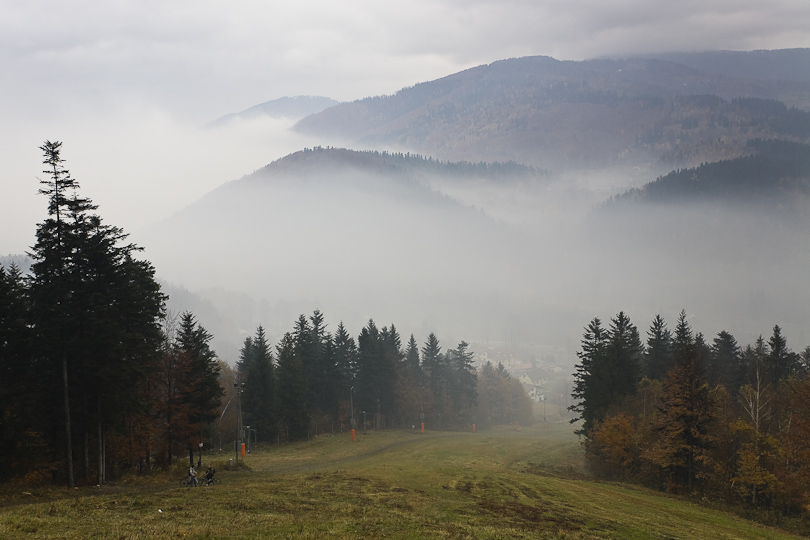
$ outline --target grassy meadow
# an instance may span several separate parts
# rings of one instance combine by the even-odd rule
[[[120,539],[289,538],[375,539],[380,538],[455,538],[468,539],[553,538],[692,539],[697,538],[776,539],[797,537],[649,490],[591,481],[582,473],[582,451],[568,424],[545,427],[541,423],[518,431],[507,427],[475,433],[412,433],[408,431],[369,432],[352,442],[349,435],[323,436],[308,442],[255,448],[245,461],[249,469],[224,470],[231,452],[203,457],[219,466],[220,486],[183,488],[178,485],[185,468],[160,477],[131,477],[101,488],[85,487],[74,489],[5,486],[0,489],[0,538]]]

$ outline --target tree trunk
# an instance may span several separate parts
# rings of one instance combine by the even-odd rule
[[[68,481],[68,487],[71,488],[75,487],[73,466],[72,443],[71,420],[70,414],[69,399],[68,369],[66,354],[63,352],[62,364],[65,422],[66,444],[66,461]]]
[[[97,411],[98,415],[97,420],[98,457],[97,485],[103,485],[105,480],[104,461],[103,433],[102,418],[102,409],[101,396],[99,392],[97,396]]]
[[[82,476],[86,481],[89,477],[89,436],[88,425],[87,412],[87,408],[85,405],[85,416],[83,434],[83,467]]]

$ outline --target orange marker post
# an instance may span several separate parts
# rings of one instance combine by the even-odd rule
[[[356,435],[354,427],[351,431],[351,439],[352,441],[356,441]]]
[[[244,458],[246,454],[245,447],[245,443],[241,443],[241,456]]]
[[[425,429],[424,428],[424,422],[422,422],[421,425],[421,433],[424,433]]]

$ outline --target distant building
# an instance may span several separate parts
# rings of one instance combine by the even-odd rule
[[[527,394],[534,402],[541,402],[544,392],[543,387],[548,383],[547,379],[540,377],[539,373],[534,374],[536,378],[534,378],[528,373],[523,373],[519,378],[519,380],[522,384]],[[539,372],[539,370],[531,370],[534,371]]]

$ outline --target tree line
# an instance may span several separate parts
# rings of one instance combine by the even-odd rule
[[[608,208],[620,208],[628,202],[641,201],[651,203],[667,203],[710,200],[726,202],[745,201],[774,201],[786,206],[794,203],[797,195],[808,191],[808,172],[810,168],[810,145],[777,139],[752,139],[745,144],[747,155],[728,160],[704,163],[697,167],[675,170],[639,188],[633,188],[608,200],[604,206]]]
[[[518,421],[531,424],[532,405],[521,384],[510,376],[501,364],[497,369],[489,362],[478,372],[473,365],[473,355],[465,341],[443,352],[437,337],[432,332],[420,348],[412,334],[405,345],[394,324],[380,328],[371,318],[354,340],[341,321],[333,333],[327,331],[323,314],[316,310],[310,317],[300,315],[291,331],[284,334],[274,348],[269,344],[263,326],[258,326],[255,335],[244,340],[236,368],[237,385],[241,390],[243,423],[257,429],[256,440],[275,441],[304,439],[314,434],[359,429],[409,428],[425,426],[429,430],[468,430],[475,424],[482,427]]]
[[[355,341],[341,323],[333,334],[328,333],[321,312],[301,318],[272,350],[261,326],[243,345],[235,373],[209,346],[212,336],[189,311],[169,315],[152,263],[136,258],[141,248],[129,242],[121,229],[104,223],[91,200],[79,194],[79,184],[64,166],[60,142],[46,141],[42,146],[45,168],[40,193],[48,199],[47,217],[37,228],[30,272],[23,273],[16,265],[0,265],[0,482],[15,477],[68,484],[98,483],[125,470],[145,471],[169,465],[186,454],[191,464],[205,442],[211,447],[215,435],[222,437],[222,420],[235,396],[231,386],[236,381],[246,423],[261,440],[297,440],[328,429],[346,429],[352,417],[372,428],[401,427],[422,419],[433,429],[464,429],[477,420],[483,426],[531,414],[525,393],[509,382],[508,374],[489,367],[476,373],[466,342],[443,353],[433,333],[420,350],[412,335],[404,350],[395,325],[379,329],[371,319]],[[479,403],[491,404],[482,414]]]
[[[700,495],[717,500],[733,500],[783,511],[802,511],[810,502],[810,383],[810,345],[798,354],[790,350],[778,324],[767,341],[761,335],[754,344],[741,347],[730,333],[722,331],[708,344],[702,334],[694,332],[682,311],[673,332],[659,315],[653,319],[643,344],[637,329],[622,311],[605,328],[597,317],[585,327],[574,378],[574,410],[588,461],[594,472],[605,477],[627,479],[669,491]]]

